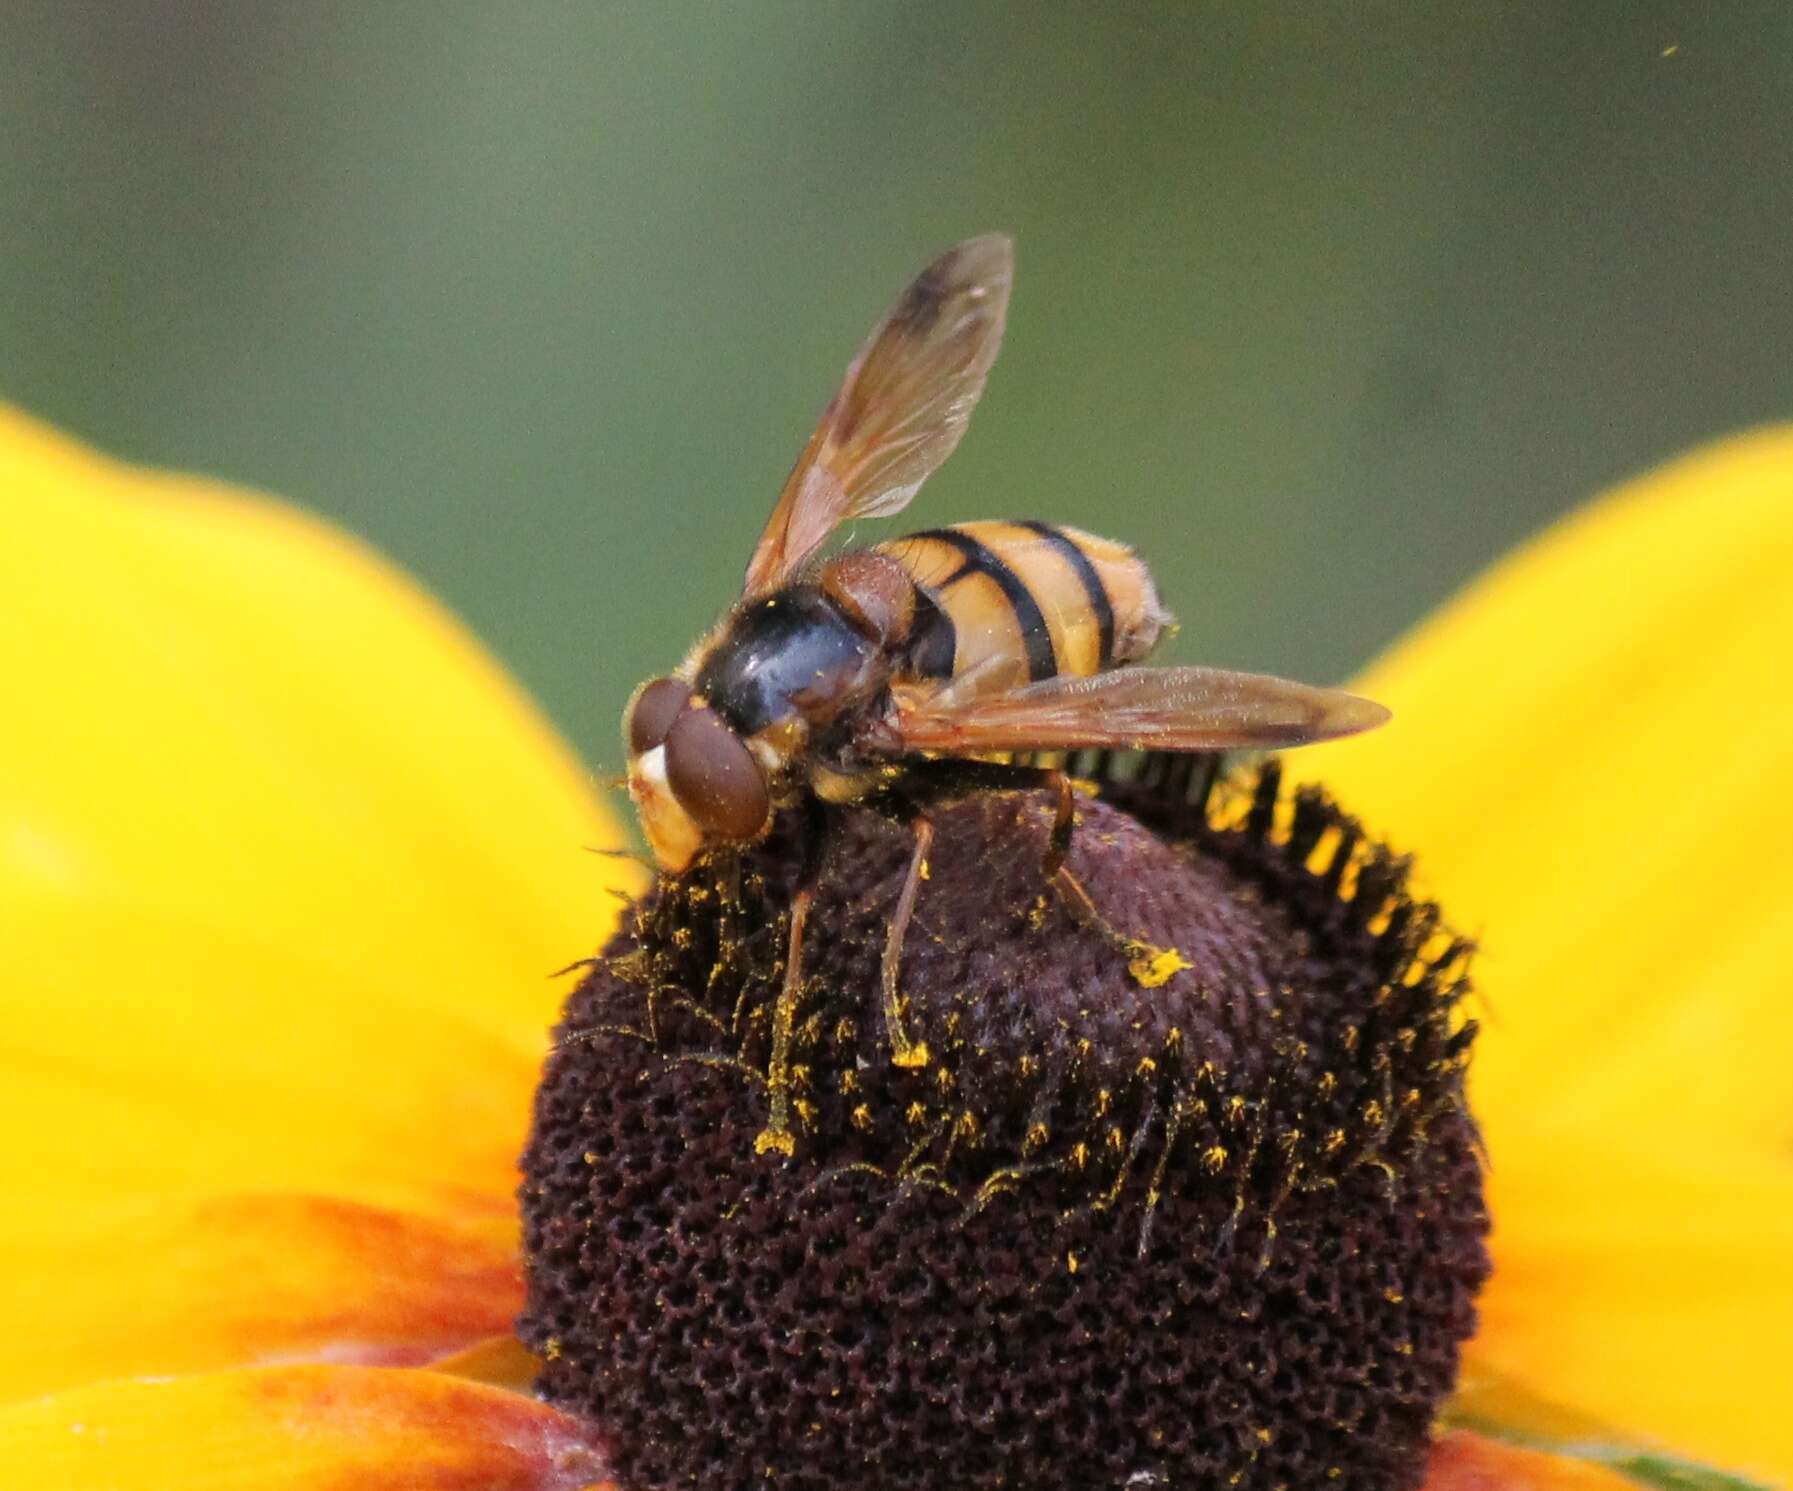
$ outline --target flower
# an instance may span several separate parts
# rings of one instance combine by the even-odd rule
[[[529,1290],[519,1334],[546,1356],[540,1391],[603,1426],[623,1485],[751,1484],[768,1464],[804,1491],[854,1491],[861,1486],[1416,1486],[1488,1266],[1478,1137],[1464,1106],[1463,951],[1406,892],[1400,859],[1375,849],[1321,793],[1283,797],[1276,763],[1220,781],[1188,755],[1082,766],[1084,790],[1062,870],[1042,878],[1060,794],[951,765],[933,772],[927,869],[901,950],[900,1015],[928,1062],[894,1062],[880,976],[888,921],[912,856],[912,835],[873,812],[844,813],[829,834],[794,987],[785,983],[784,908],[811,837],[791,832],[658,885],[570,1000],[540,1087],[521,1193]],[[766,1163],[757,1141],[782,1096],[792,1163]]]
[[[0,415],[0,638],[8,664],[9,721],[0,738],[0,907],[7,1155],[0,1455],[17,1484],[51,1487],[579,1486],[603,1480],[602,1432],[527,1396],[533,1365],[505,1341],[522,1297],[511,1196],[534,1077],[563,988],[542,977],[602,938],[627,867],[583,851],[619,833],[562,747],[457,626],[355,545],[268,501],[108,462],[16,415]],[[1793,432],[1728,441],[1618,491],[1519,552],[1395,649],[1362,686],[1396,708],[1396,728],[1289,758],[1421,863],[1422,882],[1481,943],[1486,1025],[1470,1087],[1489,1147],[1495,1269],[1428,1480],[1431,1487],[1717,1485],[1694,1461],[1766,1483],[1793,1483],[1793,1432],[1779,1350],[1793,1328],[1793,1128],[1783,1092],[1791,1023],[1782,958],[1793,710],[1775,687],[1793,631]]]

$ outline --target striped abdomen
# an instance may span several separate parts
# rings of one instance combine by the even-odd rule
[[[876,546],[873,552],[897,561],[918,587],[917,608],[906,652],[910,669],[919,677],[959,677],[976,669],[977,688],[1006,688],[1059,675],[1085,676],[1144,657],[1168,622],[1145,564],[1126,546],[1071,528],[1039,522],[982,521],[927,531]]]

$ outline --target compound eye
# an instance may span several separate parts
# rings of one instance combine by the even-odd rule
[[[667,677],[648,682],[636,691],[625,713],[625,736],[630,755],[641,755],[663,744],[671,727],[692,696],[692,687],[677,678]]]
[[[770,796],[764,773],[744,742],[710,708],[690,708],[677,716],[664,740],[667,781],[678,803],[708,837],[743,842],[757,837],[770,815]]]

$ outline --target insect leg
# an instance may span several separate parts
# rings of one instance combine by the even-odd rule
[[[925,815],[917,814],[912,821],[914,840],[912,854],[887,935],[881,966],[884,1014],[894,1065],[904,1068],[919,1068],[928,1064],[929,1054],[926,1044],[911,1041],[903,1025],[900,995],[900,963],[907,930],[912,917],[919,884],[926,871],[927,855],[933,839],[933,825]]]
[[[1073,784],[1068,774],[1062,770],[1054,770],[1046,773],[1046,785],[1058,794],[1054,819],[1042,863],[1043,877],[1048,881],[1054,881],[1065,863],[1071,844],[1075,821],[1075,798]]]
[[[790,1126],[790,1056],[802,986],[801,968],[804,933],[820,874],[827,827],[826,813],[813,800],[806,819],[802,870],[792,896],[786,955],[780,990],[773,1012],[772,1049],[768,1065],[769,1118],[766,1127],[755,1137],[755,1154],[774,1152],[790,1157],[795,1153],[795,1142]]]
[[[1143,987],[1156,989],[1176,973],[1192,966],[1175,947],[1160,947],[1145,940],[1119,932],[1098,909],[1084,886],[1067,866],[1060,865],[1050,882],[1066,908],[1079,923],[1099,935],[1126,958],[1129,974]]]
[[[792,899],[785,965],[781,988],[773,1013],[773,1042],[767,1077],[770,1106],[767,1126],[756,1136],[754,1148],[757,1154],[775,1152],[791,1157],[796,1149],[789,1123],[790,1095],[790,1049],[801,986],[801,960],[804,931],[814,894],[812,885],[799,889]]]

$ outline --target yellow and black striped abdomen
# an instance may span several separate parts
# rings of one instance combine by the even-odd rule
[[[1127,547],[1076,529],[1039,522],[984,521],[931,530],[879,545],[873,550],[900,563],[919,589],[910,656],[915,673],[928,677],[959,677],[975,669],[980,688],[1006,688],[1059,675],[1087,676],[1144,657],[1168,622],[1145,564]]]

